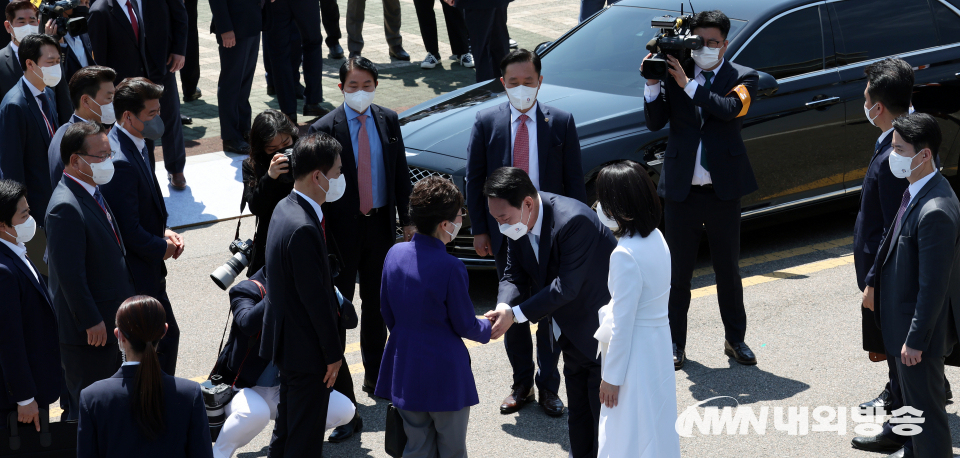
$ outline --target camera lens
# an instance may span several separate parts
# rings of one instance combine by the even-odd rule
[[[246,256],[242,253],[237,253],[229,259],[221,266],[216,269],[209,277],[223,290],[226,290],[235,280],[242,270],[247,266],[249,262]]]

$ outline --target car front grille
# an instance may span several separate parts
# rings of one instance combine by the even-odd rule
[[[422,168],[410,166],[409,171],[411,183],[411,188],[419,181],[431,176],[438,176],[452,181],[452,175]],[[396,235],[398,240],[402,240],[403,236],[402,228],[398,221]]]

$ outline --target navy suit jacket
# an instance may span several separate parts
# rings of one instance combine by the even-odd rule
[[[260,35],[263,28],[263,13],[260,0],[209,0],[210,9],[212,13],[210,32],[216,34],[220,34],[233,31],[238,39],[248,38]]]
[[[39,223],[43,221],[45,211],[55,184],[50,181],[48,158],[48,153],[51,137],[44,120],[44,116],[26,81],[21,81],[5,95],[0,103],[0,170],[3,178],[15,180],[25,185],[28,190],[27,198],[31,214]],[[46,115],[54,131],[58,128],[56,116],[55,97],[53,88],[44,88],[48,103]]]
[[[111,378],[96,382],[81,391],[77,446],[77,458],[117,458],[134,456],[148,458],[199,458],[211,458],[213,454],[208,420],[199,384],[195,382],[163,374],[162,379],[165,430],[153,441],[146,438],[132,412],[131,399],[137,397],[135,378],[138,365],[124,366]]]
[[[48,149],[48,161],[50,172],[51,183],[55,185],[59,182],[63,175],[64,165],[61,156],[61,143],[66,130],[70,125],[76,122],[82,122],[84,121],[73,113],[68,120],[57,129],[52,139]]]
[[[41,276],[38,280],[17,255],[4,244],[0,243],[0,290],[4,296],[0,303],[0,380],[3,384],[0,394],[0,412],[16,409],[18,403],[34,397],[40,407],[46,407],[59,397],[63,380],[60,365],[59,341],[57,335],[57,322],[47,287]],[[6,424],[5,417],[0,423]]]
[[[114,159],[115,173],[109,184],[101,186],[101,191],[114,212],[127,253],[127,263],[133,276],[137,293],[155,296],[163,289],[163,282],[167,272],[163,258],[166,251],[167,242],[163,235],[166,228],[167,214],[160,187],[152,168],[154,161],[153,154],[148,151],[149,165],[145,161],[131,139],[116,127],[110,133],[112,145],[115,138],[119,145]]]
[[[74,52],[74,48],[68,45],[62,45],[62,49],[65,55],[66,53],[64,78],[68,83],[71,76],[83,67]],[[89,66],[97,65],[93,56],[93,49],[89,34],[85,33],[79,36],[83,47],[83,51]],[[71,106],[72,104],[67,104]]]
[[[508,258],[503,277],[499,284],[498,302],[519,307],[525,317],[533,323],[553,317],[562,332],[584,356],[596,361],[597,341],[593,336],[599,326],[598,310],[610,301],[607,280],[611,254],[618,244],[611,231],[600,223],[595,211],[577,200],[545,192],[539,192],[543,210],[538,262],[527,235],[515,241],[508,239]]]
[[[2,50],[0,50],[0,99],[15,86],[23,75],[23,71],[20,65],[16,54],[13,49],[9,34],[3,33],[7,38],[7,42]]]
[[[327,366],[343,359],[343,349],[339,336],[339,309],[328,259],[328,252],[320,220],[308,201],[294,191],[279,202],[271,218],[271,227],[266,240],[266,274],[271,284],[267,293],[260,356],[273,361],[281,370],[318,374],[324,374]]]
[[[131,23],[125,14],[125,0],[97,0],[91,7],[88,22],[88,32],[93,50],[92,54],[99,64],[113,68],[117,73],[117,83],[128,77],[146,77],[155,82],[162,81],[168,72],[167,60],[170,54],[186,55],[187,43],[188,17],[183,0],[138,0],[142,10],[142,24],[138,40],[134,34]]]
[[[486,234],[490,236],[494,253],[499,252],[503,237],[496,222],[489,212],[486,199],[483,195],[483,187],[487,178],[498,168],[512,165],[511,109],[508,102],[478,112],[467,151],[466,190],[466,200],[471,219],[471,230],[473,235]],[[582,165],[580,143],[573,117],[570,113],[539,103],[534,117],[537,123],[537,142],[539,166],[539,190],[572,198],[586,203],[587,198]]]
[[[660,82],[666,91],[649,104],[645,100],[644,111],[647,127],[652,131],[660,131],[669,121],[670,129],[658,187],[658,194],[665,199],[680,202],[686,199],[692,184],[698,146],[701,141],[706,152],[715,193],[722,200],[738,199],[757,190],[758,186],[747,155],[741,132],[743,118],[738,116],[743,106],[742,101],[734,94],[727,95],[736,86],[744,84],[752,100],[756,98],[758,75],[755,70],[726,61],[719,68],[709,91],[700,85],[692,100],[672,77]],[[702,125],[697,108],[703,108]],[[688,69],[688,75],[692,76],[692,69]]]
[[[230,289],[229,294],[233,320],[228,340],[218,358],[216,373],[224,377],[226,383],[232,383],[236,379],[236,388],[254,387],[263,370],[269,365],[269,360],[259,357],[259,350],[264,320],[265,298],[255,281],[266,287],[264,269],[260,269],[248,279],[238,283]],[[239,377],[236,376],[239,369]]]

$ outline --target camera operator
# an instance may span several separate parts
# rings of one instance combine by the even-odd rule
[[[72,31],[67,30],[61,41],[61,46],[65,55],[64,81],[69,81],[74,74],[82,68],[96,64],[92,54],[92,45],[90,41],[89,35],[85,32],[75,36]],[[85,17],[89,15],[90,0],[79,0],[79,5],[77,8],[63,11],[63,17],[68,18]]]
[[[288,195],[293,188],[293,181],[290,173],[289,158],[285,157],[282,150],[292,147],[298,137],[298,129],[281,111],[271,109],[258,114],[252,124],[249,137],[251,147],[249,156],[242,164],[242,173],[244,186],[243,199],[257,218],[253,259],[250,263],[247,270],[249,277],[265,265],[265,250],[263,245],[266,241],[272,213],[278,202]]]
[[[664,199],[665,235],[672,257],[672,267],[669,314],[676,371],[685,363],[687,317],[691,296],[691,280],[702,232],[706,230],[715,272],[720,310],[725,330],[725,353],[741,364],[756,365],[756,358],[745,342],[746,319],[739,265],[741,197],[757,190],[758,186],[749,162],[741,135],[742,120],[756,91],[759,76],[755,70],[723,61],[731,22],[724,13],[716,10],[696,13],[691,24],[692,33],[702,38],[705,46],[692,52],[692,62],[680,62],[675,56],[667,55],[669,77],[662,81],[647,79],[644,112],[648,128],[655,132],[670,122],[670,131],[657,193]]]

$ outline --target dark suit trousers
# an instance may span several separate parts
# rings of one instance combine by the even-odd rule
[[[691,281],[702,235],[706,231],[714,270],[716,274],[717,293],[721,317],[724,327],[726,340],[732,344],[744,342],[746,327],[746,317],[739,266],[740,238],[740,199],[721,201],[710,188],[704,189],[699,186],[692,186],[689,196],[682,202],[666,200],[664,212],[665,220],[665,236],[672,258],[671,287],[669,301],[669,319],[673,342],[681,349],[685,348],[687,335],[687,316],[691,299]]]
[[[289,42],[290,50],[290,59],[288,63],[292,72],[295,76],[298,87],[299,95],[302,95],[302,87],[299,83],[300,68],[302,63],[302,47],[299,32],[294,26],[290,31],[291,34]],[[263,63],[265,71],[265,79],[268,86],[274,86],[273,73],[273,59],[267,49],[271,49],[267,32],[261,33],[261,40],[263,51]]]
[[[219,49],[221,72],[219,77],[217,98],[222,140],[227,141],[240,142],[244,141],[244,134],[250,130],[252,111],[249,101],[258,55],[260,35],[238,39],[235,46],[231,48],[223,48],[221,35],[217,35]]]
[[[360,54],[364,45],[362,34],[363,24],[365,17],[365,8],[366,0],[348,0],[346,25],[348,40],[348,51]],[[387,44],[391,50],[402,46],[402,38],[400,33],[401,21],[401,9],[399,0],[382,0],[384,15],[384,27]]]
[[[151,295],[161,303],[165,311],[166,319],[168,330],[158,345],[157,349],[161,370],[168,375],[175,376],[178,354],[180,330],[169,299],[166,292],[164,279],[162,282],[162,290]]]
[[[467,28],[476,70],[476,81],[480,82],[501,77],[499,64],[509,52],[509,36],[507,28],[507,6],[497,8],[483,9],[464,9],[464,17]]]
[[[340,246],[343,266],[341,271],[335,279],[335,283],[344,297],[353,301],[357,278],[359,275],[360,311],[360,342],[365,384],[373,388],[376,383],[387,337],[387,330],[380,309],[380,287],[385,256],[395,241],[394,222],[394,214],[381,211],[373,215],[369,216],[356,215],[357,223],[356,246],[350,247]]]
[[[563,353],[564,363],[564,379],[567,392],[568,422],[571,458],[595,458],[598,454],[599,419],[601,406],[599,398],[599,389],[601,381],[601,365],[582,353],[562,333],[556,343]]]
[[[427,51],[434,55],[439,60],[443,60],[439,54],[438,29],[434,8],[435,0],[414,0],[416,11],[424,45]],[[455,7],[451,6],[440,0],[448,34],[450,45],[454,54],[458,56],[469,52],[468,34],[462,11]]]
[[[322,37],[320,29],[320,10],[318,2],[306,0],[278,0],[265,3],[272,16],[270,30],[264,33],[268,38],[265,51],[271,53],[272,75],[279,105],[281,111],[288,114],[295,114],[297,110],[296,88],[300,77],[291,67],[281,63],[292,61],[291,52],[293,48],[291,29],[295,26],[299,31],[303,56],[303,74],[305,82],[305,90],[304,95],[306,104],[316,104],[322,101],[321,79],[322,75]]]
[[[168,73],[159,81],[152,81],[156,84],[164,85],[164,90],[160,100],[161,110],[160,116],[164,125],[164,134],[161,138],[163,156],[165,169],[170,173],[180,173],[184,170],[186,158],[182,124],[180,114],[180,100],[175,73]],[[148,141],[147,146],[152,150],[154,142]]]
[[[354,386],[348,363],[344,357],[338,376],[332,388],[344,395],[352,402],[356,405],[357,403],[354,391]],[[341,327],[340,330],[340,338],[342,348],[346,348],[346,329]]]
[[[61,358],[61,364],[64,375],[64,387],[60,401],[61,407],[64,411],[62,419],[69,420],[78,420],[80,411],[79,404],[80,391],[96,382],[113,376],[121,366],[122,358],[118,343],[115,341],[102,347],[83,345],[60,344]],[[107,331],[112,333],[112,329]]]
[[[184,95],[191,95],[196,91],[200,76],[198,32],[198,0],[184,0],[188,16],[187,46],[184,67],[179,71]]]
[[[281,379],[277,417],[268,453],[268,458],[295,457],[321,457],[325,430],[325,421],[328,409],[330,391],[323,382],[324,374],[311,374],[280,369]]]
[[[513,371],[513,383],[529,388],[536,384],[537,388],[549,391],[556,394],[560,385],[560,377],[558,366],[561,350],[559,346],[551,344],[550,326],[548,321],[542,321],[536,331],[536,368],[532,356],[534,351],[530,328],[530,321],[522,323],[515,323],[506,332],[504,338],[504,346]],[[505,238],[495,257],[498,279],[502,277],[506,266],[507,258],[507,242]]]
[[[340,17],[339,8],[336,0],[320,0],[320,7],[322,24],[327,36],[325,42],[329,48],[337,44],[342,37],[342,34],[339,23]]]

